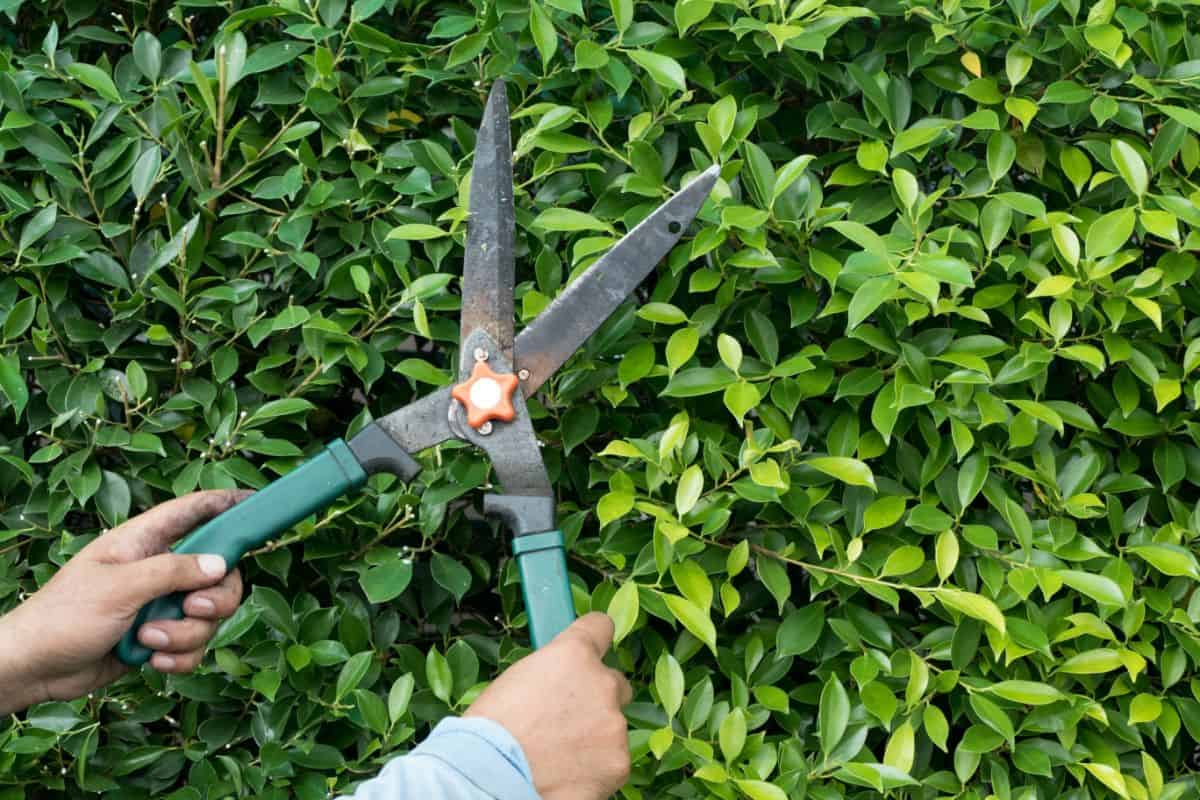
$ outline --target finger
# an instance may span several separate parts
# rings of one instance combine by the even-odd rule
[[[222,513],[253,492],[245,490],[213,490],[192,493],[161,504],[115,528],[102,536],[95,543],[103,560],[119,563],[127,563],[166,551],[172,543],[203,523]]]
[[[633,691],[630,683],[623,674],[616,670],[610,670],[616,679],[618,702],[621,707],[628,705],[632,701],[633,695]]]
[[[578,619],[559,635],[558,639],[578,639],[587,643],[595,652],[597,656],[602,658],[611,645],[615,630],[613,621],[607,614],[599,612],[592,612]]]
[[[135,610],[153,599],[176,592],[189,592],[214,586],[225,576],[227,568],[222,556],[212,554],[188,555],[173,553],[164,553],[132,563],[119,566],[116,578],[118,596]]]
[[[151,666],[160,672],[175,674],[185,673],[193,671],[201,662],[204,654],[203,650],[195,650],[185,653],[167,653],[157,652],[152,655],[150,662]]]
[[[218,626],[214,621],[190,618],[180,620],[161,620],[143,625],[139,630],[138,639],[141,644],[155,651],[176,654],[186,653],[198,649],[202,651]]]
[[[235,568],[231,571],[215,586],[194,592],[185,597],[183,608],[186,615],[190,617],[218,620],[228,618],[235,613],[241,600],[243,587],[239,571]]]

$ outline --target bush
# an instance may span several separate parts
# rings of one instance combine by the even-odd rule
[[[544,0],[482,4],[363,0],[148,4],[0,1],[0,396],[0,608],[15,605],[102,528],[195,487],[263,486],[324,443],[451,380],[472,134],[491,80],[508,77],[517,153],[518,317],[528,323],[569,279],[692,174],[717,160],[724,177],[693,230],[648,285],[531,404],[570,542],[578,608],[608,610],[618,622],[617,660],[637,687],[629,714],[634,767],[626,797],[873,798],[1195,798],[1200,720],[1200,570],[1190,547],[1200,532],[1197,403],[1200,114],[1200,17],[1192,4],[1068,0],[747,3]],[[473,514],[490,471],[478,452],[451,444],[421,456],[426,470],[412,487],[382,477],[243,563],[253,589],[196,676],[134,675],[90,699],[45,705],[0,727],[1,797],[106,791],[118,796],[322,798],[374,773],[523,652],[528,636],[504,534]]]

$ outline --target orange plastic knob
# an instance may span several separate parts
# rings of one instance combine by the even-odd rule
[[[500,374],[493,371],[486,361],[477,361],[468,380],[453,387],[450,395],[462,404],[466,411],[468,425],[476,430],[491,420],[510,422],[515,416],[515,410],[511,398],[519,383],[517,376],[510,374]]]

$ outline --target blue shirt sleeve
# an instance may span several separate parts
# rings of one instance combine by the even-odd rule
[[[539,800],[528,763],[519,744],[503,726],[487,719],[450,717],[441,721],[424,741],[412,751],[389,762],[377,776],[361,784],[346,800],[481,800]]]

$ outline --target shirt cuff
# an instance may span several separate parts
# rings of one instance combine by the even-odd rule
[[[465,718],[449,717],[441,721],[421,744],[412,751],[410,755],[435,758],[451,767],[486,794],[499,800],[540,800],[533,783],[531,770],[519,743],[503,726],[491,720],[478,717]]]

